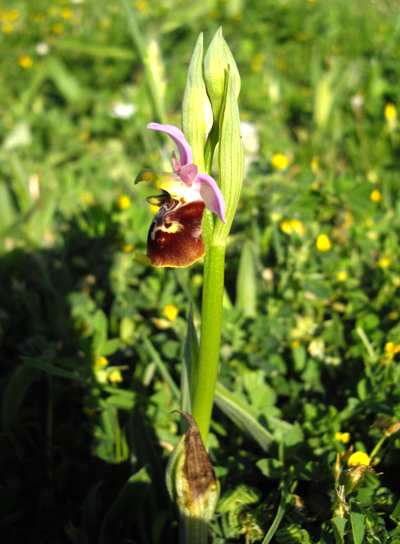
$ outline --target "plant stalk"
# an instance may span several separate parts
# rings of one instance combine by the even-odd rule
[[[180,525],[180,544],[208,544],[209,528],[208,524],[203,520],[196,518],[189,518],[185,516],[181,516]]]
[[[193,369],[191,380],[192,414],[199,428],[202,439],[206,446],[210,424],[218,372],[222,324],[222,312],[224,284],[225,245],[211,245],[207,249],[204,266],[204,278],[202,300],[202,314],[200,338],[199,358]]]

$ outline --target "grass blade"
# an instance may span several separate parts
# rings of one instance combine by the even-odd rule
[[[273,437],[268,430],[263,427],[252,414],[250,408],[240,398],[240,400],[232,393],[225,388],[222,384],[217,383],[216,394],[215,400],[217,405],[226,416],[230,419],[242,430],[243,430],[253,438],[259,445],[263,451],[267,451],[273,441]]]

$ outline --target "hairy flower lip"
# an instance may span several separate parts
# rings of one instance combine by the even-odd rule
[[[147,252],[152,264],[158,267],[165,267],[178,268],[190,266],[203,257],[205,252],[205,247],[201,235],[201,225],[204,208],[204,202],[198,201],[182,203],[172,198],[167,193],[162,199],[161,206],[152,223],[149,231],[147,243]]]
[[[172,125],[155,123],[154,122],[147,125],[149,129],[164,133],[172,139],[177,147],[179,154],[179,158],[172,156],[172,166],[178,183],[182,183],[182,192],[184,192],[184,186],[193,190],[189,201],[195,202],[196,200],[204,202],[205,206],[219,217],[222,222],[226,223],[224,198],[214,178],[205,173],[199,173],[197,165],[193,164],[192,150],[183,133],[180,129]]]

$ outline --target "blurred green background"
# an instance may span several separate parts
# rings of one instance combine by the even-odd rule
[[[133,181],[143,167],[167,171],[171,148],[144,127],[161,118],[179,126],[181,102],[192,48],[200,31],[208,42],[220,25],[235,57],[242,77],[241,109],[247,169],[241,204],[228,250],[221,380],[274,435],[270,451],[263,452],[221,412],[216,411],[211,446],[212,459],[222,483],[223,500],[212,530],[212,542],[260,542],[272,522],[279,498],[278,487],[289,473],[299,486],[273,543],[344,542],[334,531],[335,485],[332,472],[336,456],[351,447],[370,452],[385,430],[400,417],[400,375],[397,358],[400,351],[399,181],[400,145],[398,121],[400,20],[399,3],[394,0],[260,0],[146,1],[64,0],[0,1],[0,220],[1,464],[0,511],[4,542],[19,542],[23,538],[42,543],[136,542],[143,543],[176,542],[177,523],[162,482],[166,459],[177,440],[177,388],[188,301],[192,301],[196,321],[202,279],[200,265],[181,271],[151,269],[145,256],[147,232],[154,212],[145,200],[155,189]],[[350,509],[361,515],[364,536],[346,535],[355,542],[399,542],[399,441],[395,435],[377,470],[369,474],[361,494],[351,498]],[[148,79],[155,81],[153,98],[149,94]],[[347,442],[336,433],[351,433]]]

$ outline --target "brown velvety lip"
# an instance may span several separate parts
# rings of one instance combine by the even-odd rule
[[[205,248],[201,235],[201,225],[205,204],[200,201],[181,203],[165,195],[165,199],[150,227],[147,244],[147,254],[153,265],[159,267],[188,267],[204,256]]]

